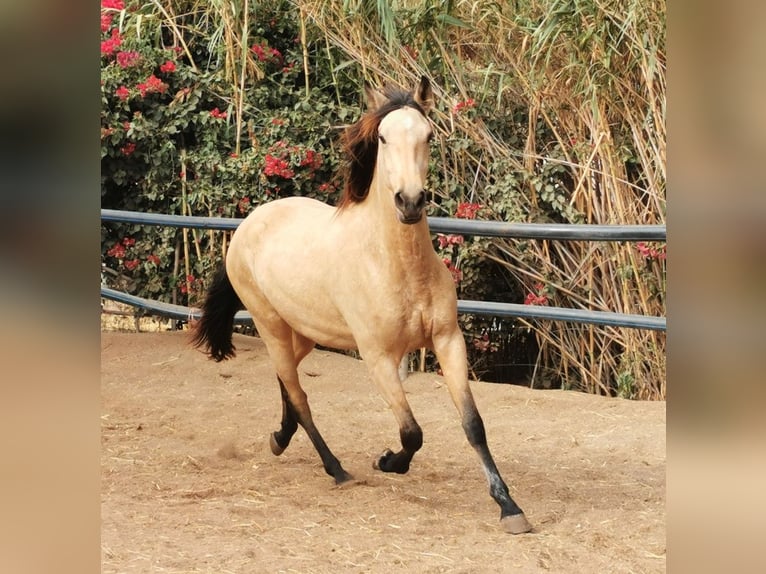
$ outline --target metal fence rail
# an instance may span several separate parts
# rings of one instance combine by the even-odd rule
[[[500,237],[569,240],[610,241],[666,241],[666,225],[592,225],[512,223],[429,217],[428,222],[432,232]],[[552,320],[654,330],[666,331],[666,318],[598,311],[467,300],[458,300],[458,312],[482,315]],[[101,221],[132,223],[136,224],[223,230],[235,230],[243,219],[157,214],[101,209]],[[158,315],[179,319],[199,318],[201,312],[182,306],[146,299],[101,286],[101,297],[136,306]],[[242,310],[235,317],[235,323],[245,323],[251,321],[250,315]]]
[[[607,225],[512,223],[494,221],[484,221],[437,217],[427,217],[431,232],[442,233],[454,233],[495,237],[565,240],[612,241],[666,241],[666,225]],[[101,209],[101,220],[107,221],[178,227],[224,230],[235,230],[243,219],[194,216],[184,216]]]

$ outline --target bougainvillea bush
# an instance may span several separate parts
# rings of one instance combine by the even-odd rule
[[[280,196],[305,195],[333,203],[337,194],[337,156],[333,148],[338,126],[356,105],[356,93],[350,103],[344,102],[334,87],[310,86],[307,93],[297,22],[289,4],[276,2],[254,10],[244,58],[244,83],[232,76],[231,51],[225,42],[215,45],[197,31],[211,25],[211,11],[191,12],[173,28],[154,5],[120,0],[104,0],[101,4],[101,127],[102,207],[156,213],[245,217],[254,206]],[[102,278],[109,286],[154,299],[193,305],[199,302],[208,270],[220,260],[227,240],[224,233],[108,223],[102,226]]]

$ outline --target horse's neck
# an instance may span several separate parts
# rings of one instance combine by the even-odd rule
[[[366,221],[367,231],[367,237],[377,244],[377,250],[393,267],[405,266],[410,269],[419,267],[424,270],[433,257],[434,250],[425,214],[420,222],[409,225],[401,223],[398,219],[392,199],[384,192],[376,187],[374,180],[368,198],[360,206],[360,215]]]

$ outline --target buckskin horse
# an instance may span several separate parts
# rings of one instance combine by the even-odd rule
[[[484,426],[469,386],[465,342],[457,321],[457,298],[452,276],[435,252],[424,212],[427,201],[425,187],[430,154],[429,145],[433,131],[427,115],[434,103],[431,84],[424,76],[411,93],[390,87],[380,91],[365,87],[370,110],[341,134],[346,159],[342,197],[336,208],[303,196],[278,199],[257,207],[234,232],[223,268],[216,275],[205,298],[193,342],[217,362],[235,356],[232,333],[234,314],[243,306],[249,311],[276,370],[282,398],[281,428],[270,435],[270,450],[278,456],[286,449],[300,424],[320,455],[325,471],[339,484],[352,479],[328,447],[314,423],[307,398],[299,380],[298,365],[316,344],[339,349],[358,349],[380,391],[394,413],[399,426],[401,451],[385,450],[372,465],[382,472],[407,473],[414,454],[422,447],[423,435],[405,396],[398,368],[404,355],[423,346],[434,350],[469,443],[478,454],[489,485],[490,495],[501,508],[501,526],[510,533],[530,532],[531,526],[511,496],[488,449]]]

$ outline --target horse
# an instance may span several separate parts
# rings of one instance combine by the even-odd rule
[[[515,535],[532,530],[521,508],[513,500],[488,448],[484,425],[469,387],[465,341],[457,321],[457,297],[452,275],[435,253],[424,211],[428,202],[425,189],[433,130],[428,114],[435,100],[429,79],[423,76],[411,92],[390,85],[380,90],[364,85],[369,107],[357,122],[345,128],[340,138],[345,156],[343,194],[336,208],[306,197],[286,197],[260,205],[243,220],[231,238],[224,265],[216,274],[205,297],[192,342],[217,362],[235,356],[232,333],[234,315],[243,306],[249,311],[276,370],[282,404],[281,427],[269,436],[272,454],[282,455],[300,424],[320,456],[324,469],[339,485],[353,479],[327,445],[313,420],[307,397],[299,381],[298,366],[316,344],[342,350],[357,349],[398,422],[401,451],[386,450],[372,463],[376,470],[404,474],[423,442],[423,433],[410,408],[400,379],[400,363],[410,352],[425,347],[434,350],[468,441],[478,455],[493,499],[500,507],[501,528]]]

